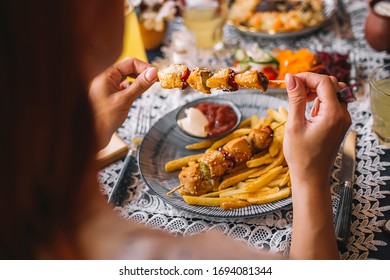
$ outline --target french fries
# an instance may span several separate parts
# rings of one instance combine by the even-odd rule
[[[212,191],[206,193],[199,196],[193,196],[181,194],[187,204],[202,206],[219,207],[225,210],[236,209],[253,205],[269,203],[289,197],[291,194],[291,188],[290,173],[284,157],[283,146],[284,130],[288,115],[287,110],[280,105],[278,109],[269,108],[267,111],[268,116],[259,118],[258,116],[254,115],[247,118],[242,121],[237,129],[228,135],[217,140],[208,140],[188,145],[185,148],[189,150],[198,150],[203,149],[212,150],[216,150],[235,138],[247,135],[254,129],[260,129],[269,126],[274,130],[273,137],[271,144],[246,162],[234,168],[228,170],[219,181]],[[204,154],[196,154],[173,160],[166,163],[165,168],[167,172],[178,170],[187,165],[191,161],[195,162]],[[180,188],[179,186],[167,193],[170,194]]]
[[[232,199],[225,201],[221,203],[220,207],[225,210],[229,210],[239,208],[250,206],[253,205],[249,202],[244,200],[236,199]]]
[[[209,197],[193,196],[183,195],[183,198],[186,202],[187,203],[191,205],[206,206],[220,206],[223,202],[231,200],[231,198],[227,197],[223,198],[219,197]]]
[[[224,137],[220,139],[213,143],[211,147],[209,149],[211,150],[215,150],[222,146],[231,140],[238,137],[249,134],[250,133],[252,129],[250,128],[242,128],[236,130]]]
[[[195,161],[203,155],[203,153],[199,154],[191,155],[181,158],[170,161],[165,164],[165,170],[166,172],[170,172],[175,171],[180,169],[184,166],[188,165],[189,162],[194,161]]]
[[[261,157],[251,160],[247,161],[246,163],[247,167],[252,168],[252,167],[256,167],[261,165],[268,164],[272,163],[273,159],[272,158],[271,153],[269,153]]]
[[[241,121],[238,127],[238,129],[243,128],[245,128],[250,127],[252,119],[252,117],[248,117],[250,118],[247,118]]]
[[[291,193],[291,189],[289,188],[285,188],[277,192],[269,194],[267,194],[261,197],[252,198],[248,198],[247,201],[254,204],[263,204],[272,202],[276,201],[289,197]]]
[[[203,149],[211,147],[214,142],[216,142],[213,140],[206,140],[199,142],[187,145],[188,146],[185,146],[186,149],[193,150]]]
[[[231,176],[224,180],[223,180],[219,186],[219,190],[221,190],[245,180],[249,178],[250,175],[256,172],[261,171],[261,169],[250,169],[250,170],[242,172],[240,172],[234,176]]]

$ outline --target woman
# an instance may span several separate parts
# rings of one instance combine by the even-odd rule
[[[213,233],[184,238],[175,237],[167,233],[119,218],[106,203],[99,191],[97,180],[96,152],[107,144],[110,136],[125,119],[133,101],[156,81],[156,68],[134,59],[127,59],[110,67],[121,53],[123,25],[123,0],[74,0],[52,1],[48,0],[18,1],[4,0],[0,11],[0,75],[2,98],[0,110],[2,129],[0,171],[0,215],[3,225],[0,235],[0,256],[4,259],[113,259],[122,258],[145,259],[189,259],[274,258],[279,256],[271,255]],[[336,153],[350,122],[346,105],[337,101],[335,92],[344,86],[331,77],[305,73],[286,77],[290,115],[287,123],[284,146],[287,161],[290,167],[293,190],[294,220],[290,258],[339,258],[332,223],[332,213],[329,186],[329,176]],[[306,120],[304,114],[305,103],[317,98],[312,120]],[[133,85],[124,82],[126,76],[138,76]]]

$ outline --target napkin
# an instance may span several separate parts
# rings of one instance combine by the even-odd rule
[[[105,148],[98,152],[97,157],[98,164],[100,168],[102,168],[124,157],[127,153],[129,149],[129,147],[127,143],[116,133],[114,133],[109,143]]]

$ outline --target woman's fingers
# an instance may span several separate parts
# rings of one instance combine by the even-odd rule
[[[300,79],[293,75],[287,74],[285,78],[286,84],[286,89],[288,94],[289,110],[289,116],[288,120],[293,127],[303,127],[306,121],[305,115],[307,98],[307,89]]]
[[[317,97],[314,101],[314,103],[310,113],[311,117],[313,117],[317,116],[320,108],[320,103],[318,98]]]
[[[334,103],[339,102],[335,93],[340,89],[336,90],[335,88],[334,81],[336,84],[337,80],[333,81],[330,76],[310,73],[304,72],[306,73],[302,73],[296,74],[311,91],[315,91],[317,95],[321,102],[329,102]]]
[[[152,66],[148,63],[142,61],[135,58],[126,58],[114,64],[114,68],[124,77],[128,77],[127,76],[133,75],[133,77],[140,74],[146,70],[148,68]]]
[[[121,96],[121,100],[127,103],[132,102],[139,96],[147,90],[157,79],[157,68],[149,64],[134,58],[127,58],[115,64],[110,70],[109,74],[120,86],[121,91],[117,93]],[[128,76],[135,79],[131,82],[125,80]]]
[[[129,87],[124,90],[127,95],[128,93],[129,97],[131,97],[132,101],[133,101],[140,95],[146,91],[157,79],[157,68],[153,67],[149,67],[140,74],[129,86]]]

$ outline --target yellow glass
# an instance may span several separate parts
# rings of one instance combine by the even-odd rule
[[[199,48],[211,48],[213,47],[218,49],[222,43],[223,35],[223,27],[227,18],[228,8],[228,1],[226,0],[205,1],[193,0],[192,1],[188,0],[184,6],[182,12],[183,21],[187,29],[194,34],[196,46]]]
[[[148,61],[144,45],[142,39],[138,19],[136,14],[132,8],[129,5],[127,0],[125,0],[125,20],[123,44],[123,50],[119,60],[121,60],[127,57],[131,57],[136,58],[145,62],[149,62]]]

